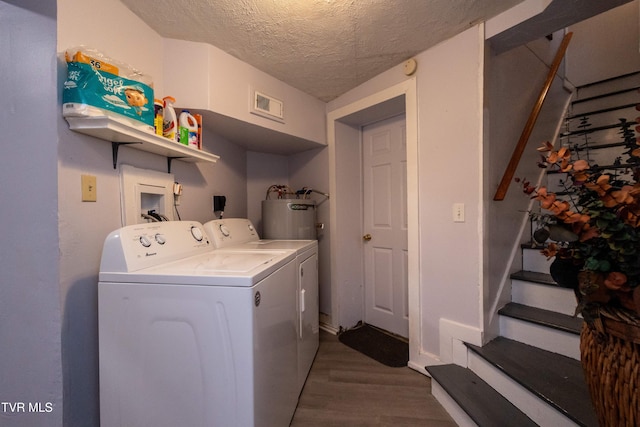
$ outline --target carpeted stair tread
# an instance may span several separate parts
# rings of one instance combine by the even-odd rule
[[[507,426],[532,427],[537,425],[510,402],[469,369],[452,364],[448,365],[430,366],[425,368],[432,377],[467,414],[478,426],[483,427]]]
[[[362,325],[345,331],[338,335],[339,341],[348,346],[376,360],[381,363],[391,367],[406,367],[409,359],[409,346],[407,341],[367,324]]]
[[[499,314],[563,331],[578,335],[580,334],[584,322],[582,318],[567,315],[553,311],[546,310],[512,302],[507,304],[498,311]]]
[[[468,348],[483,358],[512,379],[571,419],[579,425],[586,426],[598,426],[595,413],[592,406],[581,365],[578,360],[502,337],[498,337],[483,347],[467,344]]]

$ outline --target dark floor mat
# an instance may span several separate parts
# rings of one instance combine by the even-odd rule
[[[372,358],[385,365],[392,367],[403,367],[407,366],[409,358],[409,347],[408,343],[404,341],[367,324],[362,325],[348,330],[339,334],[338,339],[344,344]]]

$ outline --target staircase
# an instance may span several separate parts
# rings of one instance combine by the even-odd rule
[[[522,270],[511,276],[511,301],[498,311],[500,336],[482,347],[467,344],[467,366],[443,365],[425,367],[432,378],[432,393],[460,426],[597,426],[598,422],[591,403],[579,358],[579,336],[584,320],[574,316],[576,301],[573,290],[559,287],[549,275],[549,263],[533,245],[522,245]],[[566,119],[566,126],[559,138],[560,143],[571,148],[574,153],[594,164],[607,168],[617,168],[625,174],[617,159],[625,148],[624,137],[636,139],[634,119],[640,114],[635,108],[639,101],[640,73],[634,73],[579,88]],[[547,185],[551,191],[561,192],[564,174],[550,174],[547,178]]]
[[[500,336],[482,347],[466,344],[468,351],[466,368],[455,365],[430,366],[426,368],[432,378],[432,393],[460,426],[598,426],[597,420],[592,408],[579,359],[579,335],[583,322],[581,318],[572,316],[576,303],[572,290],[559,287],[548,273],[548,264],[537,248],[522,246],[524,270],[512,275],[512,301],[499,310]]]

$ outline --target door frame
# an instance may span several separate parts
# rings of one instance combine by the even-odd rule
[[[408,246],[408,282],[410,361],[419,359],[421,330],[419,241],[418,142],[417,89],[416,78],[414,77],[328,113],[327,117],[329,169],[329,190],[331,197],[328,234],[331,254],[331,326],[336,329],[353,327],[356,323],[364,318],[364,274],[362,237],[363,233],[362,174],[362,126],[403,113],[406,119]]]

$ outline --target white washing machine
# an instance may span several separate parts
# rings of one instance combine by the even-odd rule
[[[102,427],[127,426],[169,427],[182,426],[288,426],[292,417],[298,400],[296,291],[297,287],[295,255],[288,251],[236,251],[212,250],[212,244],[200,223],[188,221],[170,221],[127,226],[111,233],[104,243],[98,289],[99,320],[100,410]]]
[[[298,318],[297,322],[298,346],[298,390],[302,390],[319,346],[319,308],[318,285],[318,244],[316,240],[282,240],[260,239],[258,234],[250,220],[239,218],[230,218],[210,221],[204,224],[205,230],[211,239],[214,247],[218,250],[259,251],[288,250],[296,254],[297,288],[297,302]]]

